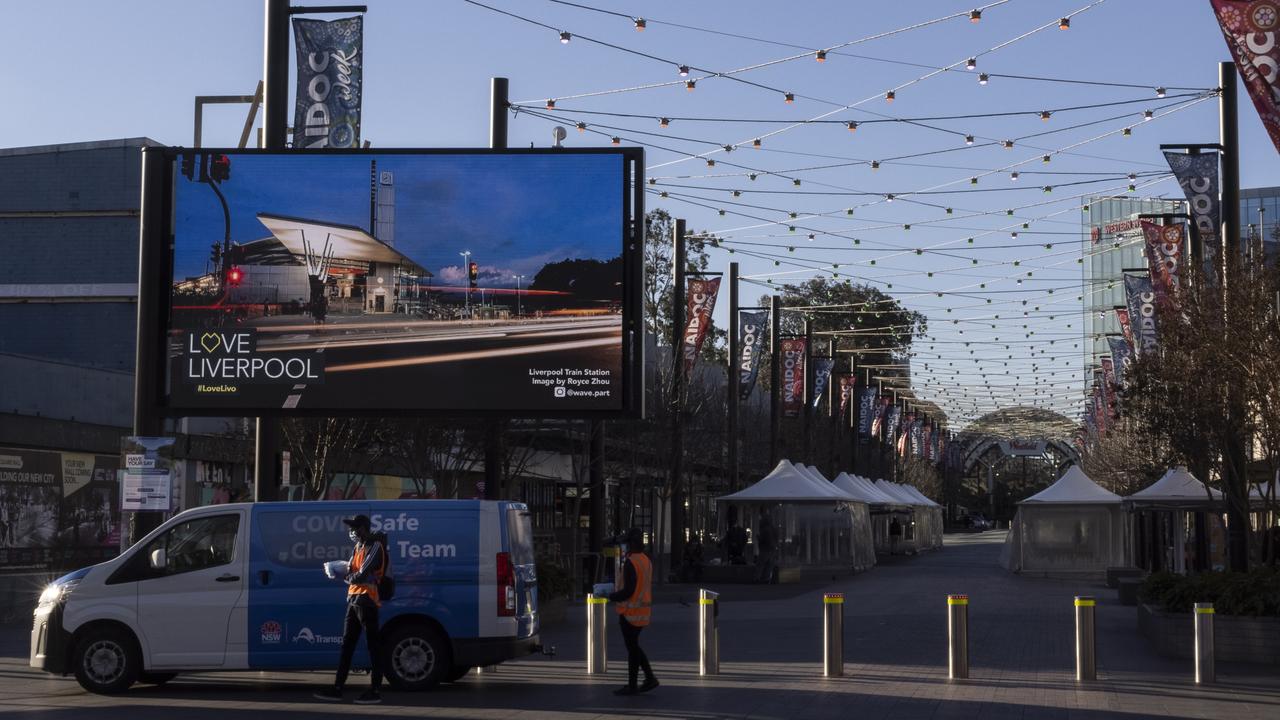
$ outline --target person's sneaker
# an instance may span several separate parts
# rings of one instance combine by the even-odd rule
[[[320,700],[330,702],[341,702],[343,699],[343,692],[336,687],[328,687],[313,693],[313,697]]]
[[[651,677],[645,680],[643,684],[638,688],[637,692],[642,693],[650,691],[658,687],[660,683],[656,678]]]
[[[366,705],[379,704],[382,702],[382,698],[379,692],[371,689],[365,692],[354,701],[357,704]]]
[[[627,685],[615,690],[613,694],[620,696],[629,696],[638,694],[640,691],[635,685]]]

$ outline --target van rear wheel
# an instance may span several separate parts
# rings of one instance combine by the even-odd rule
[[[445,635],[429,625],[409,625],[396,630],[385,640],[384,649],[386,658],[385,673],[392,686],[402,690],[420,690],[432,687],[445,681],[452,668],[451,649]]]
[[[141,654],[133,637],[119,628],[107,627],[87,632],[76,645],[72,659],[77,680],[85,690],[99,694],[118,694],[128,689],[138,677],[141,665]]]

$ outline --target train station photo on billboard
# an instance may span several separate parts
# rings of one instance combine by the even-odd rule
[[[625,359],[634,355],[625,331],[633,319],[636,270],[632,191],[638,153],[627,151],[451,151],[307,152],[172,150],[170,193],[149,192],[147,202],[169,202],[172,221],[171,288],[164,303],[166,343],[165,405],[172,411],[258,410],[263,412],[464,411],[534,414],[619,413],[631,410],[636,374]]]

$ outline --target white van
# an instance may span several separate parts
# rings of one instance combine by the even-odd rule
[[[190,510],[175,516],[114,560],[70,573],[50,584],[40,597],[31,636],[30,666],[57,674],[74,674],[85,690],[118,694],[137,682],[159,684],[188,671],[333,669],[338,665],[347,586],[324,575],[323,562],[349,559],[352,549],[342,518],[368,514],[374,531],[386,533],[396,595],[381,608],[383,664],[389,683],[401,689],[418,689],[458,679],[471,667],[495,664],[540,650],[537,587],[530,516],[524,504],[501,501],[395,500],[213,505]],[[369,667],[364,643],[360,643],[353,666]]]

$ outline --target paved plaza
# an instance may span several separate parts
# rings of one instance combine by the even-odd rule
[[[572,607],[568,619],[544,631],[544,641],[559,648],[556,659],[530,658],[425,694],[386,693],[384,706],[321,706],[309,693],[330,677],[327,673],[210,673],[181,677],[162,688],[140,686],[119,698],[86,695],[74,681],[37,674],[26,667],[28,627],[9,625],[0,630],[0,716],[17,719],[86,720],[97,718],[250,720],[270,711],[275,718],[336,718],[354,715],[448,718],[804,718],[918,719],[991,718],[1225,718],[1244,720],[1280,717],[1280,668],[1218,664],[1219,684],[1201,688],[1193,685],[1191,663],[1156,656],[1136,631],[1135,608],[1118,606],[1114,592],[1094,583],[1028,578],[1008,574],[996,565],[1003,532],[948,536],[943,551],[885,561],[870,572],[817,585],[760,587],[724,585],[721,618],[722,675],[710,679],[697,676],[696,589],[663,588],[654,611],[654,625],[642,636],[663,685],[655,692],[637,697],[615,697],[611,691],[623,682],[625,655],[619,634],[611,627],[608,676],[585,675],[582,608]],[[1072,597],[1077,594],[1097,595],[1099,681],[1085,685],[1074,682]],[[970,594],[971,680],[947,681],[945,594]],[[821,677],[822,592],[845,592],[845,678]],[[367,676],[355,676],[350,687],[361,687]]]

